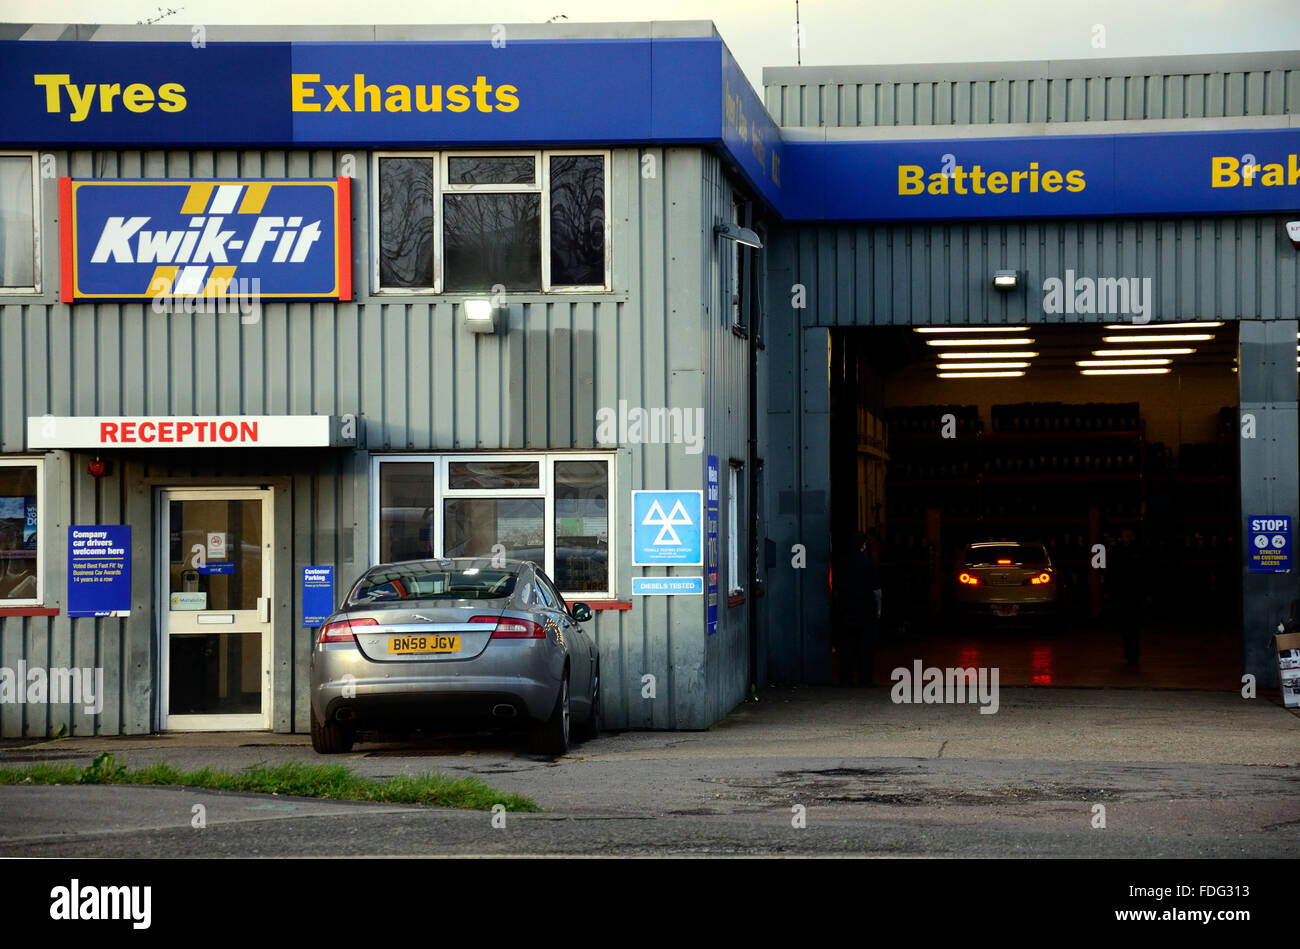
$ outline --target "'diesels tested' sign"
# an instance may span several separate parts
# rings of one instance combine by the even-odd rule
[[[190,180],[88,181],[60,179],[60,226],[63,302],[84,299],[149,299],[189,297],[347,300],[351,298],[350,179],[310,180]]]

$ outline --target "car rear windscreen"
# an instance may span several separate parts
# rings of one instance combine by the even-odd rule
[[[1015,544],[1013,545],[1003,545],[981,546],[967,549],[965,562],[971,566],[994,565],[1005,562],[1011,565],[1043,566],[1047,563],[1046,551],[1041,547]]]
[[[497,599],[511,596],[516,584],[516,573],[508,570],[471,568],[453,569],[405,569],[386,570],[366,575],[351,596],[352,603],[368,603],[399,600],[436,599]]]

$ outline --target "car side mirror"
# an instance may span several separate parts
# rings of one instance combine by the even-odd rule
[[[591,620],[593,615],[591,608],[587,604],[579,602],[572,605],[571,610],[571,614],[576,622],[583,623]]]

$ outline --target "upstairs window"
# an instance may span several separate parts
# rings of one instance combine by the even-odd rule
[[[378,292],[448,293],[489,293],[502,286],[506,292],[603,291],[610,287],[608,232],[608,152],[530,151],[526,152],[451,152],[380,154],[375,159],[379,195],[373,221],[377,235],[375,278]]]

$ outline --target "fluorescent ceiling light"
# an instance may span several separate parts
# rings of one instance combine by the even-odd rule
[[[1161,374],[1168,373],[1172,370],[1168,368],[1143,368],[1137,369],[1132,368],[1128,369],[1084,369],[1080,370],[1082,375],[1128,375],[1151,374]]]
[[[1135,366],[1154,366],[1171,364],[1173,360],[1166,358],[1158,358],[1156,359],[1126,359],[1104,360],[1076,360],[1075,365],[1081,367]]]
[[[1029,330],[1029,326],[930,326],[928,327],[915,327],[914,332],[923,334],[930,333],[991,333],[1024,332]]]
[[[1221,321],[1203,321],[1201,322],[1188,322],[1153,324],[1140,324],[1136,323],[1124,324],[1109,324],[1104,328],[1113,330],[1130,329],[1156,330],[1160,331],[1178,329],[1206,328],[1219,327],[1225,324]]]
[[[965,370],[988,369],[1021,369],[1030,367],[1030,363],[1026,361],[1018,362],[973,362],[969,363],[951,362],[942,362],[937,365],[937,369],[954,369]]]
[[[1105,357],[1132,357],[1178,355],[1190,355],[1196,352],[1195,348],[1189,347],[1185,348],[1124,349],[1104,350],[1097,350],[1092,352],[1092,356]]]
[[[927,340],[927,345],[934,346],[986,346],[1031,345],[1036,341],[1031,338],[1002,338],[1000,339],[949,339]]]
[[[1161,334],[1145,336],[1134,335],[1118,336],[1103,336],[1103,342],[1112,343],[1157,342],[1176,342],[1207,341],[1215,339],[1213,334]]]
[[[1024,359],[1037,357],[1040,353],[1033,351],[1007,351],[1003,352],[946,352],[938,354],[940,359]]]
[[[1025,375],[1024,371],[991,371],[987,372],[941,372],[937,373],[938,378],[950,379],[981,378],[1010,377],[1019,377]]]

